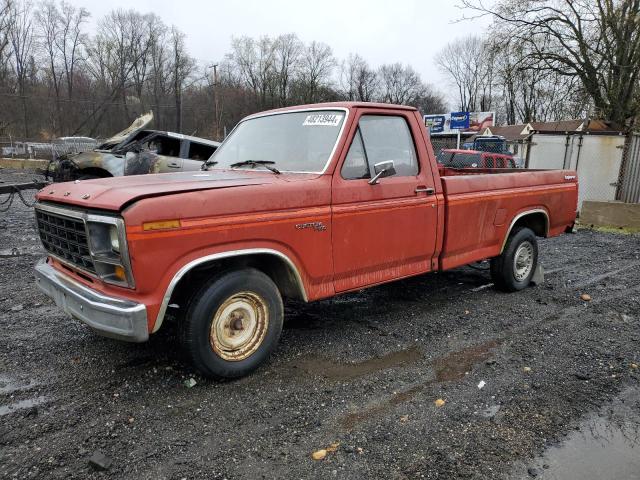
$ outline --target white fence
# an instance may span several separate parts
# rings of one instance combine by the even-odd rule
[[[537,169],[569,169],[577,171],[579,183],[579,210],[584,200],[603,201],[612,201],[617,200],[624,154],[625,136],[616,134],[590,134],[579,132],[567,134],[534,134],[531,139],[528,168]]]

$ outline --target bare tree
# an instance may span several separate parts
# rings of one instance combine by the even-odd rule
[[[83,59],[83,46],[86,42],[86,35],[82,30],[84,25],[90,16],[90,13],[83,7],[76,7],[62,0],[60,7],[60,34],[58,37],[57,47],[61,54],[64,71],[67,90],[67,98],[72,100],[76,72],[78,65]]]
[[[151,44],[148,33],[144,27],[145,21],[144,16],[133,10],[126,11],[122,10],[115,10],[104,18],[99,27],[99,33],[106,41],[108,61],[107,66],[113,89],[119,97],[122,103],[125,121],[130,121],[132,117],[129,113],[127,99],[127,88],[130,83],[135,83],[135,73],[144,70],[142,64],[146,62],[146,56]]]
[[[133,118],[129,111],[128,88],[135,83],[134,78],[134,70],[142,70],[141,62],[146,62],[151,43],[151,39],[144,29],[145,17],[134,10],[114,10],[101,20],[96,34],[87,46],[89,64],[89,69],[97,80],[99,84],[104,86],[106,95],[102,100],[96,111],[91,112],[77,127],[76,131],[83,128],[89,117],[94,117],[93,126],[89,132],[94,132],[105,113],[105,106],[118,97],[122,108],[122,118],[126,124]],[[140,99],[135,96],[135,102],[139,103]]]
[[[39,4],[38,9],[34,12],[34,17],[38,31],[37,39],[39,48],[44,52],[44,56],[47,67],[44,69],[53,88],[55,99],[55,110],[52,114],[52,132],[60,131],[61,111],[60,99],[62,74],[60,71],[60,60],[58,46],[62,20],[60,13],[54,1],[47,0]]]
[[[448,111],[447,103],[443,95],[435,90],[431,85],[423,85],[423,87],[409,103],[411,105],[415,107],[423,114],[431,114],[442,113]]]
[[[52,117],[53,133],[65,130],[65,119],[69,117],[68,113],[63,115],[61,109],[61,96],[64,89],[69,100],[73,99],[73,91],[75,75],[78,63],[82,57],[82,45],[84,37],[82,27],[89,15],[88,11],[83,8],[77,8],[63,1],[59,5],[53,0],[45,0],[38,5],[34,13],[35,24],[39,49],[44,55],[44,59],[47,66],[44,70],[53,90],[55,99],[55,111]]]
[[[218,137],[245,115],[264,109],[296,103],[329,101],[347,98],[364,101],[377,101],[385,92],[388,99],[411,104],[427,110],[436,109],[441,96],[423,83],[412,69],[401,67],[401,73],[410,74],[399,83],[418,77],[409,94],[403,94],[401,89],[381,91],[378,71],[357,55],[349,56],[336,76],[336,61],[329,46],[318,42],[303,43],[295,34],[256,38],[245,37],[233,39],[231,51],[221,60],[198,65],[189,54],[183,32],[167,27],[157,15],[128,10],[116,10],[99,19],[95,29],[88,31],[88,11],[59,0],[40,0],[37,10],[21,0],[0,0],[0,130],[14,135],[25,126],[29,129],[19,135],[37,132],[44,136],[61,133],[106,136],[125,127],[134,116],[151,106],[155,114],[155,126],[189,132],[197,131]]]
[[[498,27],[514,39],[527,47],[529,57],[538,68],[552,71],[561,76],[578,78],[584,90],[591,98],[599,116],[630,128],[634,125],[640,111],[640,30],[638,23],[640,16],[640,0],[500,0],[491,7],[485,6],[482,0],[462,0],[462,5],[479,15],[491,15],[498,22]]]
[[[549,121],[570,118],[580,118],[586,115],[589,103],[585,98],[584,92],[577,78],[562,76],[550,70],[537,68],[537,64],[530,59],[525,45],[509,38],[499,36],[492,39],[492,47],[494,52],[495,88],[502,93],[499,100],[503,103],[505,121],[509,124],[524,123],[535,121]]]
[[[10,27],[13,21],[12,16],[16,13],[11,0],[0,0],[0,93],[8,89],[8,80],[10,69]],[[0,134],[4,134],[11,123],[10,116],[0,112]],[[1,112],[5,109],[0,109]]]
[[[342,62],[340,73],[340,84],[343,96],[348,100],[365,101],[372,101],[378,93],[379,81],[378,75],[360,55],[356,54],[350,54],[346,60]]]
[[[168,42],[168,28],[162,23],[155,24],[153,35],[151,38],[149,50],[150,67],[149,77],[147,81],[154,107],[154,119],[157,125],[164,125],[164,120],[163,109],[159,107],[163,98],[170,92],[170,85],[169,72],[170,64]]]
[[[273,85],[274,71],[276,57],[273,40],[266,36],[260,38],[257,42],[254,38],[246,37],[236,38],[232,39],[232,50],[229,56],[229,60],[236,66],[246,85],[251,89],[258,100],[258,105],[262,108],[269,106],[269,93],[274,91]]]
[[[412,67],[403,65],[399,63],[382,65],[378,72],[380,80],[380,89],[381,87],[380,97],[383,102],[398,104],[406,104],[412,102],[422,90],[423,85],[419,75]]]
[[[458,108],[462,111],[487,111],[491,109],[494,81],[493,62],[494,51],[480,36],[468,36],[456,40],[446,45],[440,53],[436,56],[435,61],[440,70],[450,78],[457,88],[459,100]]]
[[[301,64],[301,68],[299,80],[299,93],[304,103],[312,103],[318,101],[323,86],[328,84],[336,64],[331,48],[327,45],[320,42],[312,41],[307,47]]]
[[[15,11],[11,0],[0,0],[0,81],[5,79],[4,73],[6,73],[7,60],[10,40],[9,30],[13,20],[12,17]]]
[[[185,35],[173,25],[170,32],[171,58],[171,74],[176,110],[176,131],[181,132],[183,128],[182,102],[183,102],[182,94],[185,83],[188,78],[193,72],[195,64],[194,60],[188,55],[184,42]]]
[[[143,102],[143,91],[146,85],[148,75],[150,74],[150,68],[153,61],[152,57],[149,53],[157,43],[157,38],[166,28],[159,16],[154,13],[149,13],[142,16],[142,22],[138,27],[138,40],[136,45],[134,45],[134,57],[138,59],[133,65],[132,76],[133,88],[137,98],[140,102]]]
[[[23,1],[22,3],[14,5],[15,10],[11,17],[9,29],[9,35],[14,72],[16,80],[18,94],[21,100],[23,112],[23,129],[25,138],[29,138],[29,123],[26,94],[28,82],[34,66],[34,34],[32,10],[31,4],[27,1]]]
[[[290,95],[291,84],[298,74],[301,61],[301,55],[304,49],[304,45],[295,34],[285,34],[277,37],[273,42],[274,56],[274,70],[276,86],[277,106],[283,106],[287,105]]]

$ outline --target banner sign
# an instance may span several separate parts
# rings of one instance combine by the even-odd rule
[[[469,128],[470,122],[470,112],[452,112],[450,115],[450,130],[465,130]]]
[[[429,129],[431,133],[443,133],[445,126],[445,115],[424,115],[425,124]]]
[[[495,112],[451,112],[451,113],[431,115],[424,115],[425,126],[429,128],[431,134],[456,134],[458,131],[462,133],[480,133],[489,127],[494,126],[495,116]]]

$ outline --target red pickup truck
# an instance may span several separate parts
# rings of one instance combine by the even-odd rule
[[[35,211],[40,237],[48,256],[36,265],[36,283],[65,311],[103,335],[130,341],[145,341],[170,317],[178,321],[181,341],[195,367],[205,375],[221,378],[241,377],[258,367],[276,346],[283,324],[283,297],[308,302],[431,271],[445,270],[489,258],[495,286],[510,292],[528,286],[538,263],[537,237],[557,236],[574,226],[578,185],[574,171],[439,169],[420,115],[413,107],[367,103],[331,103],[284,108],[250,116],[241,121],[200,171],[78,181],[51,185],[40,191]]]

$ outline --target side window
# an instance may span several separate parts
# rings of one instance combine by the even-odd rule
[[[158,135],[148,142],[148,148],[152,151],[160,155],[178,157],[180,153],[180,140],[160,135]]]
[[[494,168],[495,166],[494,161],[494,157],[492,156],[485,156],[485,168]]]
[[[341,173],[342,177],[347,180],[356,179],[370,178],[370,174],[361,134],[359,127],[355,134],[342,168]]]
[[[209,158],[213,154],[217,147],[209,145],[197,143],[191,140],[189,144],[188,158],[194,160],[199,160],[203,161]]]
[[[419,168],[414,144],[409,127],[405,119],[399,116],[365,115],[359,120],[359,126],[370,170],[372,171],[375,164],[384,161],[393,160],[395,167],[398,176],[414,176],[418,174]]]

